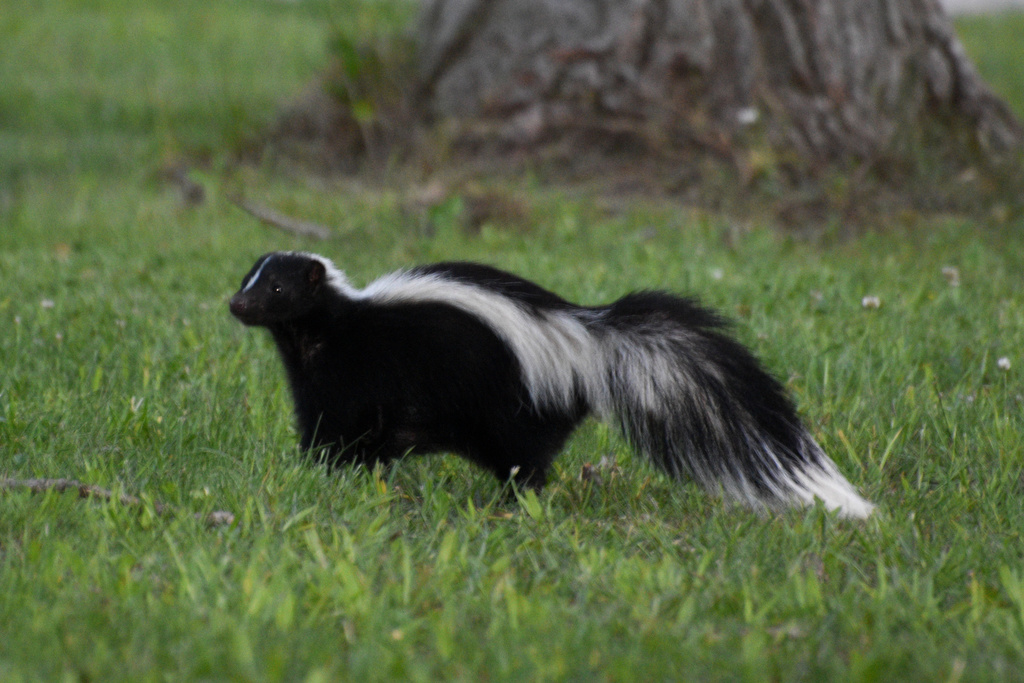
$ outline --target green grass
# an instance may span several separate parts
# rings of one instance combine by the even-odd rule
[[[224,150],[247,138],[316,72],[332,29],[348,10],[322,2],[146,2],[127,15],[116,2],[8,2],[0,16],[0,423],[0,475],[68,477],[146,497],[143,510],[56,494],[0,493],[0,680],[250,679],[255,680],[657,680],[694,679],[1010,680],[1024,678],[1024,437],[1024,224],[993,226],[946,217],[914,218],[827,250],[669,205],[634,205],[615,211],[523,181],[516,189],[533,216],[528,233],[486,226],[479,236],[462,235],[451,215],[439,210],[433,237],[409,222],[396,194],[258,169],[230,169]],[[231,320],[224,302],[259,253],[280,248],[317,248],[337,260],[359,284],[391,268],[441,258],[475,258],[513,269],[577,300],[596,303],[645,286],[695,293],[737,319],[737,332],[787,383],[812,429],[852,481],[880,507],[872,521],[849,524],[812,509],[763,518],[655,474],[606,429],[590,423],[571,441],[543,495],[510,505],[491,477],[450,456],[406,461],[389,472],[328,475],[298,458],[282,373],[268,338]],[[337,238],[316,245],[260,227],[223,198],[238,185],[279,209],[336,227]],[[192,207],[158,171],[188,153],[206,158],[208,202]],[[232,510],[236,525],[210,531],[187,515],[157,517],[152,500],[190,511]],[[981,68],[1013,63],[1016,46],[969,34]],[[581,466],[610,455],[622,470],[599,483],[580,480]],[[1007,68],[1003,92],[1024,95],[1024,74]],[[960,286],[949,285],[942,268],[959,268]],[[865,295],[881,297],[879,310],[862,308]]]
[[[999,95],[1004,98],[1018,117],[1024,117],[1024,90],[1020,87],[1024,79],[1024,64],[1019,57],[1019,48],[1021,37],[1024,33],[1024,12],[1001,12],[996,14],[973,16],[960,18],[958,22],[959,35],[968,53],[988,82]]]

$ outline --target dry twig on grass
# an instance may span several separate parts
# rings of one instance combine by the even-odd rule
[[[126,494],[117,495],[109,490],[75,480],[62,478],[52,479],[43,478],[29,479],[0,478],[0,490],[26,489],[33,493],[42,493],[52,490],[58,492],[77,491],[80,498],[95,498],[108,501],[114,500],[125,506],[140,506],[143,502],[140,498]],[[208,514],[194,513],[193,518],[204,522],[207,526],[212,527],[233,524],[234,514],[224,511],[213,511]],[[158,515],[174,514],[178,510],[168,505],[154,501],[153,508]]]
[[[314,222],[290,217],[267,207],[243,198],[235,196],[227,197],[231,203],[262,222],[273,227],[301,236],[325,240],[331,236],[331,231],[324,226]]]

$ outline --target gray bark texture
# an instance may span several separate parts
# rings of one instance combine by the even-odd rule
[[[418,25],[420,102],[433,118],[483,123],[487,135],[518,145],[536,144],[570,130],[641,132],[649,139],[728,148],[747,130],[763,131],[772,144],[794,148],[803,158],[824,161],[874,157],[923,117],[938,116],[963,120],[976,131],[978,141],[992,150],[1017,148],[1023,138],[1020,125],[1002,101],[983,82],[966,55],[939,0],[424,0]]]

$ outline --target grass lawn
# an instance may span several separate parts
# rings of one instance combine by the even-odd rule
[[[257,131],[320,68],[330,27],[349,21],[339,2],[148,0],[127,11],[112,0],[5,0],[0,31],[0,477],[68,477],[144,498],[140,508],[52,493],[0,492],[0,680],[242,679],[247,680],[1024,680],[1024,226],[994,211],[992,222],[915,216],[828,249],[669,204],[608,208],[525,181],[520,188],[533,220],[527,232],[491,227],[472,237],[456,228],[456,202],[439,209],[431,236],[408,220],[395,194],[259,168],[230,168],[223,153]],[[299,458],[282,370],[267,336],[239,325],[227,313],[226,300],[260,252],[287,248],[317,249],[335,259],[359,285],[392,268],[443,258],[477,259],[514,270],[578,301],[601,303],[633,289],[657,287],[695,294],[737,319],[736,331],[786,383],[819,441],[880,512],[865,523],[842,522],[816,508],[763,518],[657,474],[601,425],[588,424],[570,441],[544,494],[510,505],[490,476],[453,457],[408,460],[388,472],[327,474]],[[1024,113],[1024,70],[1018,57],[1024,14],[962,21],[965,43],[997,87]],[[239,187],[278,209],[332,226],[337,237],[315,244],[265,228],[224,199]],[[163,172],[187,154],[205,158],[206,201],[190,205]],[[157,500],[190,513],[233,511],[236,524],[209,530],[189,514],[157,516]],[[599,482],[580,479],[581,467],[606,456],[616,464]],[[878,296],[880,308],[863,308],[864,296]]]

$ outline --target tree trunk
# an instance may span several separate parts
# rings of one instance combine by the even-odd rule
[[[968,60],[938,0],[424,0],[419,25],[419,93],[421,105],[432,117],[486,125],[486,138],[520,146],[539,144],[580,129],[610,133],[639,134],[658,145],[695,144],[727,153],[761,134],[775,148],[793,149],[811,164],[875,158],[925,119],[965,122],[988,150],[1014,149],[1022,142],[1022,128],[1002,101],[984,83]]]

